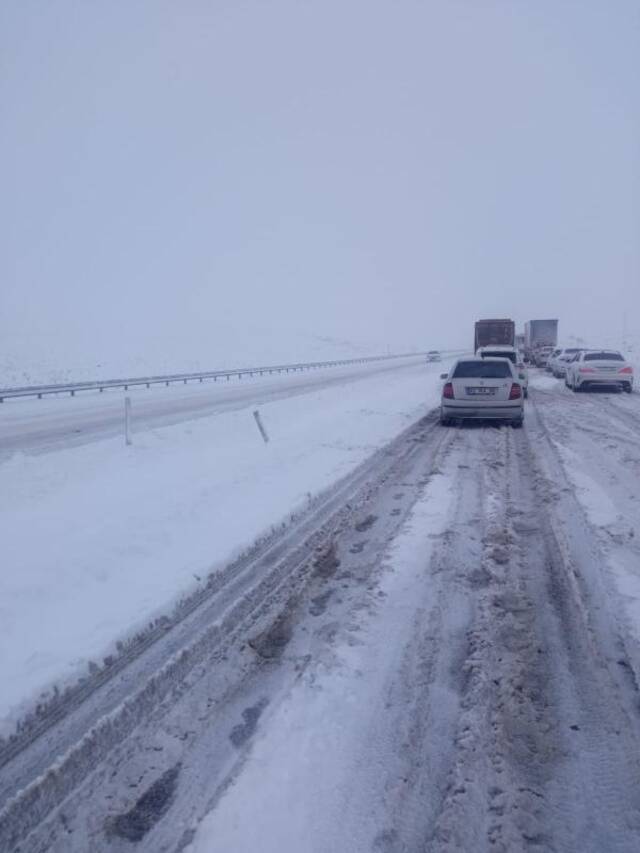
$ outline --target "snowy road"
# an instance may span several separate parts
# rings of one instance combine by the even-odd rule
[[[573,395],[547,376],[533,375],[524,431],[492,427],[442,429],[432,412],[344,476],[292,526],[224,575],[199,605],[116,674],[71,707],[0,770],[0,849],[16,851],[186,851],[190,853],[416,851],[558,851],[632,853],[640,849],[640,486],[640,398],[606,394]]]
[[[132,399],[134,430],[143,431],[211,416],[351,383],[358,380],[387,376],[391,382],[395,374],[424,363],[424,357],[411,357],[395,362],[377,362],[361,365],[320,369],[316,372],[283,374],[276,377],[245,377],[241,380],[212,382],[196,385],[153,386],[149,389],[135,387],[126,392],[116,388],[104,393],[86,392],[74,397],[63,395],[57,398],[8,400],[0,408],[0,453],[5,456],[17,451],[43,452],[81,444],[123,434],[123,399],[126,394]]]

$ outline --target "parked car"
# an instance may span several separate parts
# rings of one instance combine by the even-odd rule
[[[427,356],[427,362],[441,362],[441,355],[439,351],[428,351]]]
[[[554,350],[547,363],[547,369],[557,378],[561,378],[565,377],[567,364],[575,355],[581,351],[582,348],[574,347],[562,348]]]
[[[512,346],[492,346],[480,347],[476,354],[483,358],[508,358],[511,363],[517,368],[519,381],[523,388],[524,397],[528,398],[528,371],[525,364],[523,355]]]
[[[440,421],[444,425],[448,425],[457,420],[497,420],[509,422],[515,427],[522,427],[524,416],[523,388],[519,380],[516,366],[508,358],[493,358],[477,356],[457,359],[449,372],[440,376],[445,380],[442,391]]]
[[[576,392],[595,387],[616,387],[631,394],[633,387],[634,376],[633,367],[628,363],[620,352],[612,350],[588,350],[577,353],[567,365],[565,383]]]

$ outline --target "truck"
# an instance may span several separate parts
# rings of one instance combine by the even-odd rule
[[[525,336],[524,351],[525,357],[528,361],[537,362],[536,353],[543,348],[554,348],[557,346],[558,334],[558,319],[548,319],[546,320],[530,320],[525,323]]]
[[[513,320],[507,319],[485,319],[476,321],[475,325],[474,342],[474,352],[477,352],[479,347],[488,346],[513,346],[515,339],[515,324]]]

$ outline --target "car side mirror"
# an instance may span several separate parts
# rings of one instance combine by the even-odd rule
[[[440,374],[440,379],[443,380],[447,379],[448,378],[448,374],[447,373],[444,373]]]

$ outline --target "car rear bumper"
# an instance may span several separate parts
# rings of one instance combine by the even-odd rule
[[[579,385],[588,385],[613,386],[630,384],[633,385],[633,375],[616,373],[614,374],[592,374],[578,375],[576,378]]]
[[[484,420],[511,420],[518,421],[522,419],[524,414],[524,409],[522,405],[505,404],[487,405],[474,405],[465,401],[461,402],[456,405],[441,404],[441,414],[443,418],[473,419]]]

